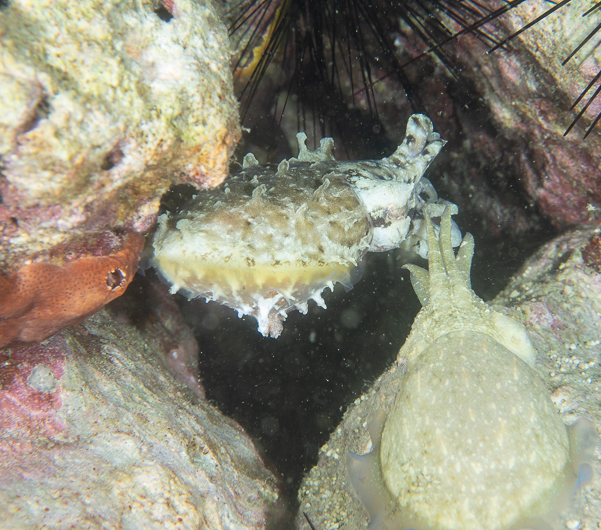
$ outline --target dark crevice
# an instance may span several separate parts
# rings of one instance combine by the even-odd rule
[[[47,96],[43,96],[38,102],[34,109],[30,119],[24,124],[21,130],[21,134],[29,132],[37,127],[40,121],[47,118],[50,113],[50,105]]]
[[[108,152],[106,156],[101,165],[101,170],[106,171],[113,169],[117,165],[123,160],[124,154],[120,147],[116,146]]]
[[[179,211],[182,206],[195,195],[197,195],[202,192],[192,185],[188,184],[176,184],[178,185],[173,185],[162,195],[159,211],[159,215],[169,212],[173,213],[174,212]]]
[[[154,12],[161,20],[165,22],[169,22],[174,18],[172,13],[162,4],[161,4],[155,8]]]

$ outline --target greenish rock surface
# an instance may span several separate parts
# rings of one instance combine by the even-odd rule
[[[2,171],[0,178],[0,271],[15,270],[27,259],[48,259],[48,253],[59,244],[66,245],[77,235],[116,228],[145,232],[154,222],[161,195],[172,183],[187,182],[202,188],[214,186],[226,177],[228,160],[239,136],[237,103],[233,94],[229,44],[226,29],[213,2],[192,0],[158,3],[149,1],[133,2],[11,0],[2,10],[0,25],[0,148]]]

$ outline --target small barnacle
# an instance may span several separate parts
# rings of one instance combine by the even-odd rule
[[[248,153],[243,159],[243,169],[246,169],[260,165],[259,164],[259,163],[255,156],[251,153]]]
[[[107,286],[109,290],[113,291],[121,286],[125,280],[126,276],[120,268],[116,268],[109,271],[106,278]]]
[[[204,191],[184,205],[179,213],[161,215],[153,242],[154,256],[151,262],[174,293],[180,290],[191,298],[201,296],[233,308],[241,315],[254,315],[264,336],[278,337],[288,312],[298,309],[305,313],[310,299],[325,308],[321,292],[339,282],[349,289],[358,276],[359,263],[367,251],[385,251],[403,246],[426,257],[427,249],[422,211],[426,208],[432,217],[440,216],[448,202],[439,199],[433,187],[422,175],[445,143],[433,129],[431,121],[424,115],[413,115],[408,121],[406,139],[390,157],[379,160],[337,162],[332,155],[333,143],[331,138],[322,139],[318,149],[311,151],[305,146],[305,133],[298,133],[299,157],[283,160],[277,167],[260,167],[252,154],[245,157],[242,171],[228,179],[222,187]],[[455,227],[453,234],[455,245],[461,241],[459,230]]]
[[[589,240],[581,252],[584,263],[599,273],[601,273],[601,232],[596,232]]]
[[[278,166],[277,171],[278,174],[285,174],[288,172],[289,166],[289,162],[286,160],[282,160]]]

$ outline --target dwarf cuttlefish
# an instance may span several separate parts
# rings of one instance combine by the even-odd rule
[[[151,263],[171,288],[172,294],[179,291],[191,298],[201,296],[234,308],[240,316],[251,315],[257,319],[260,333],[278,338],[287,313],[296,309],[306,314],[310,298],[325,308],[321,294],[325,287],[332,289],[337,281],[349,289],[358,276],[358,263],[368,251],[385,251],[403,246],[427,257],[426,231],[421,210],[427,205],[431,216],[439,216],[447,204],[456,213],[456,206],[438,198],[436,191],[423,174],[446,142],[434,131],[430,118],[417,114],[409,118],[405,139],[392,155],[380,160],[336,161],[332,154],[333,142],[331,138],[322,139],[319,148],[310,151],[305,145],[306,134],[298,133],[299,153],[297,157],[282,161],[277,167],[261,167],[252,153],[245,156],[242,170],[229,178],[218,188],[200,191],[178,211],[161,215],[153,242],[154,252]],[[454,225],[454,242],[459,245],[462,235]]]
[[[592,477],[591,459],[598,437],[592,421],[582,417],[569,427],[564,424],[550,397],[549,389],[535,366],[537,354],[522,323],[491,308],[471,290],[470,271],[475,242],[470,234],[466,234],[456,256],[452,248],[450,211],[443,213],[439,237],[428,219],[429,271],[409,264],[412,283],[423,307],[415,320],[410,334],[400,351],[397,366],[406,365],[406,372],[399,378],[396,396],[390,410],[372,414],[368,424],[373,452],[360,456],[348,452],[347,467],[351,482],[370,515],[370,530],[552,530],[561,520],[560,512],[572,502],[575,491]]]

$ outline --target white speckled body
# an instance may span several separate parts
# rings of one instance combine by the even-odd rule
[[[450,211],[444,213],[438,242],[431,222],[428,229],[429,271],[408,264],[413,285],[424,307],[415,320],[409,337],[399,353],[399,361],[407,367],[393,405],[384,422],[380,440],[373,431],[374,451],[367,458],[350,455],[348,463],[353,484],[370,513],[373,529],[504,530],[523,528],[549,528],[549,514],[555,511],[573,488],[581,462],[581,437],[589,438],[594,431],[586,419],[570,432],[563,423],[549,396],[549,390],[534,367],[535,353],[523,324],[493,310],[473,293],[470,284],[470,270],[474,239],[467,233],[456,257],[451,245]],[[393,509],[366,480],[366,475],[382,482],[393,500]]]
[[[405,140],[391,156],[378,161],[336,162],[331,153],[333,145],[332,139],[323,139],[319,149],[310,152],[304,145],[305,135],[299,134],[299,157],[283,161],[275,168],[259,167],[252,154],[245,157],[243,171],[229,178],[220,188],[204,191],[183,206],[179,213],[162,215],[153,241],[154,249],[153,265],[171,285],[172,292],[182,290],[191,297],[199,296],[218,301],[237,310],[240,316],[250,314],[257,319],[260,333],[277,337],[288,312],[295,308],[306,313],[309,298],[325,308],[321,292],[339,282],[351,288],[359,260],[369,251],[384,251],[404,245],[426,255],[425,230],[420,212],[426,203],[432,215],[440,215],[448,202],[438,200],[432,185],[421,176],[444,144],[426,116],[410,116]],[[461,234],[456,230],[457,245]]]

